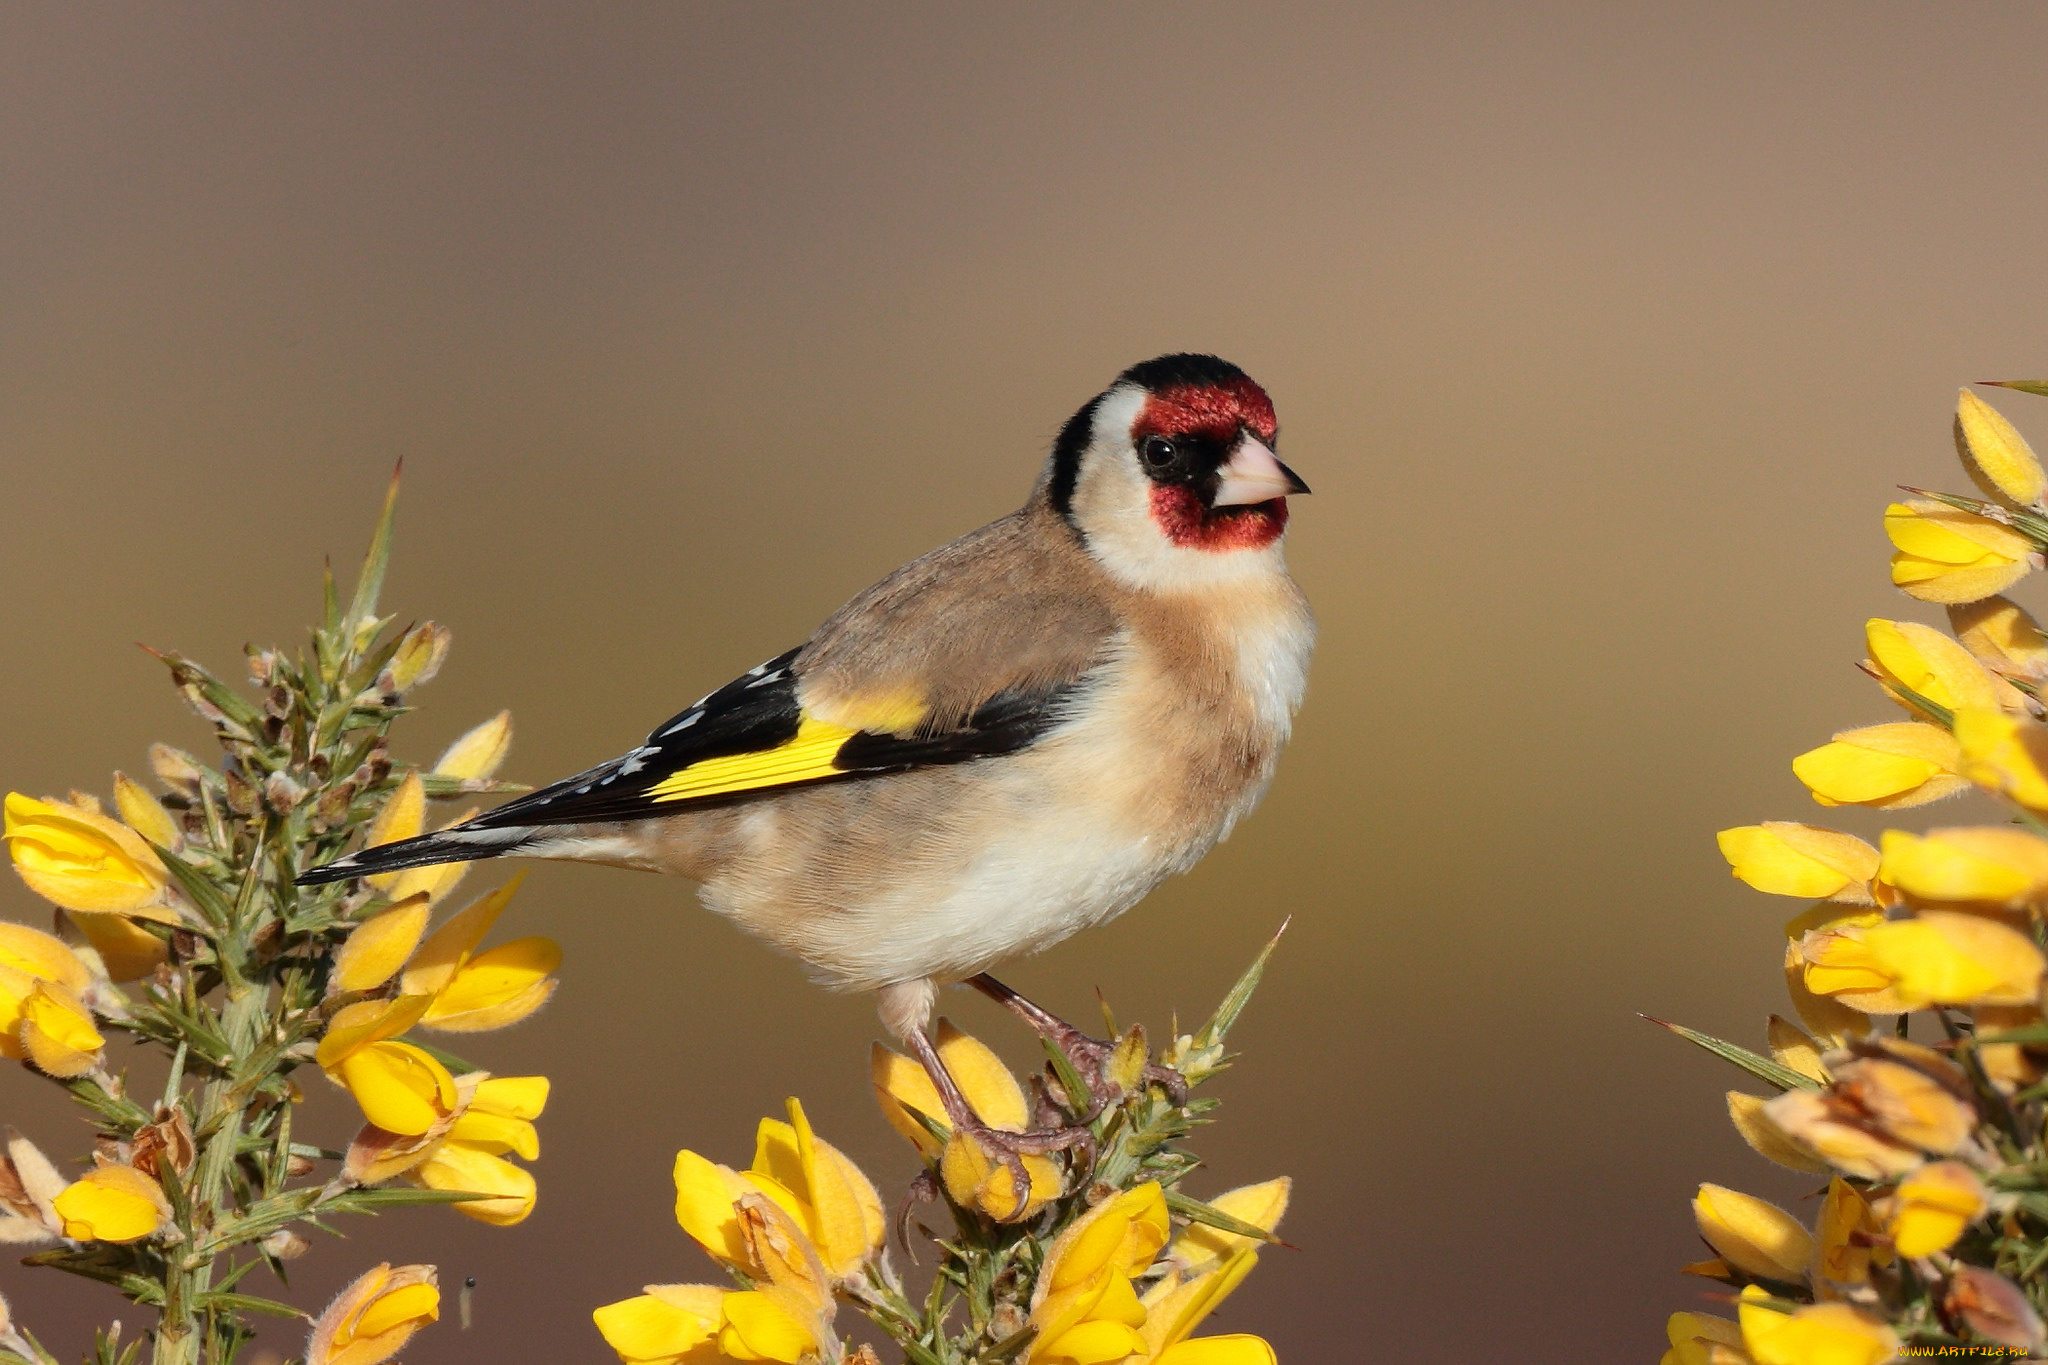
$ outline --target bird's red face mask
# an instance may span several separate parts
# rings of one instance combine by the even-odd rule
[[[1263,548],[1278,539],[1288,523],[1286,497],[1310,490],[1274,453],[1277,431],[1274,409],[1263,389],[1247,378],[1211,384],[1179,386],[1152,392],[1132,425],[1132,442],[1141,468],[1150,482],[1150,513],[1155,523],[1175,546],[1215,551]]]

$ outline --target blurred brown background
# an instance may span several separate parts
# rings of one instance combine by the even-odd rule
[[[706,688],[797,641],[839,601],[897,563],[1016,505],[1059,423],[1123,365],[1168,349],[1215,349],[1269,386],[1306,479],[1289,552],[1324,624],[1309,702],[1271,798],[1224,849],[1123,919],[1010,972],[1019,986],[1085,1020],[1099,985],[1127,1019],[1201,1014],[1283,915],[1296,924],[1248,1021],[1199,1193],[1285,1171],[1299,1181],[1288,1236],[1218,1322],[1268,1335],[1288,1361],[1653,1360],[1667,1311],[1698,1302],[1687,1196],[1701,1178],[1797,1198],[1724,1124],[1725,1070],[1633,1017],[1644,1009],[1755,1043],[1777,988],[1779,903],[1732,883],[1712,848],[1718,826],[1817,815],[1785,763],[1834,729],[1888,714],[1853,671],[1864,615],[1928,615],[1888,590],[1878,512],[1896,481],[1959,485],[1946,430],[1960,381],[2042,375],[2046,13],[2036,6],[1582,4],[1547,5],[651,5],[7,6],[0,18],[0,782],[30,792],[105,786],[155,739],[202,740],[135,641],[179,648],[231,671],[243,641],[292,640],[316,608],[320,557],[352,569],[393,458],[408,462],[391,607],[453,625],[457,652],[399,742],[417,760],[503,705],[519,718],[510,776],[543,781],[613,754]],[[507,924],[564,942],[566,984],[548,1013],[472,1049],[493,1068],[555,1076],[536,1216],[508,1232],[435,1211],[358,1222],[299,1264],[294,1295],[311,1306],[373,1259],[428,1260],[479,1283],[472,1331],[444,1322],[407,1354],[415,1362],[605,1358],[589,1308],[709,1268],[668,1217],[668,1163],[678,1145],[743,1162],[754,1120],[790,1094],[894,1192],[913,1164],[866,1097],[869,1002],[829,997],[695,906],[685,885],[599,869],[540,867]],[[5,1259],[0,1294],[69,1359],[112,1295]],[[81,1149],[81,1130],[39,1081],[4,1073],[0,1111],[51,1148]],[[1025,1062],[1032,1049],[986,1005],[954,994],[945,1009]],[[2000,406],[2048,438],[2048,404],[2010,394]],[[0,913],[39,922],[41,906],[8,878]]]

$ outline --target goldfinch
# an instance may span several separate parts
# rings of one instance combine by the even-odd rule
[[[923,1060],[954,1122],[989,1136],[946,1075],[927,1032],[937,984],[968,981],[1009,1006],[1099,1077],[1103,1047],[986,976],[987,970],[1121,914],[1170,874],[1186,871],[1261,799],[1304,691],[1314,620],[1282,557],[1289,496],[1310,490],[1277,456],[1275,410],[1263,389],[1236,367],[1210,355],[1173,354],[1132,366],[1066,422],[1024,507],[902,567],[844,605],[802,645],[759,665],[680,712],[626,754],[446,830],[356,852],[303,875],[302,884],[505,855],[602,863],[690,877],[707,907],[803,961],[828,988],[877,992],[883,1022]]]

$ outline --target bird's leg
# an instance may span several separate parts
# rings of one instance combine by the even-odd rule
[[[1019,1016],[1031,1028],[1056,1047],[1088,1085],[1096,1107],[1089,1120],[1122,1097],[1121,1090],[1108,1075],[1108,1064],[1118,1044],[1092,1037],[984,972],[969,978],[966,983]],[[1159,1084],[1175,1106],[1187,1103],[1187,1082],[1176,1070],[1148,1062],[1142,1073],[1141,1082]]]
[[[1042,1155],[1092,1142],[1093,1134],[1085,1125],[1018,1132],[993,1128],[982,1120],[959,1089],[925,1028],[919,1027],[909,1031],[906,1040],[932,1082],[955,1135],[965,1135],[991,1157],[1002,1161],[1011,1175],[1020,1213],[1029,1199],[1032,1185],[1022,1159],[1024,1155]]]

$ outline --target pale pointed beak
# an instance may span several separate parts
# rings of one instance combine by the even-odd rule
[[[1286,496],[1310,493],[1308,486],[1274,455],[1269,448],[1250,435],[1244,435],[1227,463],[1222,466],[1218,485],[1210,505],[1217,507],[1255,504]]]

